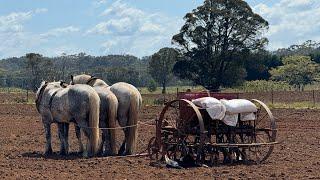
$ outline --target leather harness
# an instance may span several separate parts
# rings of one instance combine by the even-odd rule
[[[35,102],[36,103],[36,107],[39,113],[40,100],[42,99],[42,98],[44,91],[48,84],[47,82],[46,84],[42,86],[40,90],[39,95]],[[54,92],[50,98],[49,103],[49,109],[51,112],[52,104],[53,100],[55,96],[61,89],[60,87],[59,89],[58,89]],[[63,87],[62,88],[63,90]]]
[[[91,79],[90,77],[86,83],[88,85],[93,81],[98,79],[100,78],[95,77],[91,77]]]
[[[59,89],[55,91],[50,98],[49,103],[49,109],[51,112],[52,104],[53,100],[55,96],[61,89]]]
[[[40,90],[39,95],[35,102],[36,104],[37,111],[39,112],[40,98],[41,100],[45,89],[46,88],[48,83],[44,83],[46,84],[42,86]]]

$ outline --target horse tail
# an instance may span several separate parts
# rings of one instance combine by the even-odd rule
[[[109,103],[108,110],[108,115],[109,119],[108,121],[108,125],[111,129],[109,130],[110,136],[110,145],[112,154],[117,154],[116,149],[116,130],[111,128],[115,128],[116,126],[116,122],[118,107],[118,101],[116,97],[116,96],[112,95],[114,96],[110,96],[108,103]]]
[[[89,127],[91,128],[90,143],[90,150],[93,155],[97,154],[99,150],[99,117],[100,103],[100,99],[98,95],[96,94],[92,94],[89,99],[90,110],[89,115]]]
[[[136,141],[138,133],[137,132],[138,113],[141,105],[141,97],[140,93],[132,92],[130,98],[130,104],[128,122],[128,126],[133,126],[128,128],[127,150],[127,154],[132,154],[135,152],[136,146]]]

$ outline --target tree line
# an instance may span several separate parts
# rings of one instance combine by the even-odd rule
[[[269,27],[268,22],[259,15],[253,12],[251,8],[245,1],[239,0],[204,0],[203,4],[186,14],[184,18],[185,22],[179,32],[172,37],[172,42],[175,48],[163,48],[151,56],[140,58],[130,55],[119,55],[93,56],[82,53],[71,55],[64,54],[57,57],[48,57],[35,53],[29,53],[22,57],[7,58],[0,61],[1,86],[13,86],[32,89],[36,89],[36,85],[43,79],[50,80],[64,80],[68,81],[71,74],[91,74],[104,79],[110,84],[121,81],[127,82],[139,87],[148,87],[152,91],[157,86],[161,86],[165,94],[167,85],[200,85],[212,91],[218,91],[223,87],[240,86],[244,81],[259,80],[283,81],[300,88],[304,85],[315,82],[319,79],[320,43],[309,40],[299,45],[293,45],[287,48],[282,48],[272,52],[265,49],[269,39],[263,36]]]

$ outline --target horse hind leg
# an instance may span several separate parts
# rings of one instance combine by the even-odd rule
[[[69,152],[69,145],[68,141],[69,133],[69,123],[64,123],[64,144],[66,152],[67,155]]]
[[[53,152],[51,144],[51,128],[50,123],[44,123],[44,127],[46,140],[45,152],[44,155],[47,156],[52,154]]]
[[[125,136],[121,146],[120,147],[118,153],[118,155],[126,155],[127,144],[128,132],[128,128],[123,128],[124,136]],[[128,121],[127,117],[126,117],[122,115],[118,115],[118,118],[119,124],[121,127],[125,127],[126,126]]]
[[[84,127],[82,128],[81,126],[81,130],[85,136],[85,139],[86,145],[84,146],[83,157],[88,158],[88,157],[92,157],[94,156],[94,152],[92,151],[92,147],[90,141],[91,136],[92,132],[90,128],[86,127]]]
[[[68,129],[68,124],[66,123],[58,123],[58,128],[60,143],[60,150],[59,154],[62,155],[67,155],[68,151],[68,131],[67,133]]]
[[[106,130],[103,130],[102,133],[102,138],[99,148],[98,154],[99,154],[103,156],[107,155],[106,154],[105,150],[107,150],[106,147]]]
[[[81,155],[84,151],[84,147],[82,142],[81,131],[80,127],[76,124],[75,123],[75,128],[76,136],[78,140],[79,146],[79,152]]]
[[[104,135],[105,141],[105,147],[106,151],[105,154],[109,156],[115,156],[116,154],[116,152],[114,148],[113,150],[111,139],[111,132],[108,130],[107,130]]]

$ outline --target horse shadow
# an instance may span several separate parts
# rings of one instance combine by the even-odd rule
[[[60,154],[55,152],[49,155],[46,155],[42,153],[44,152],[34,151],[32,152],[27,152],[22,154],[22,157],[33,158],[40,159],[44,159],[61,160],[70,160],[81,159],[85,159],[82,155],[82,153],[75,152],[71,152],[67,155],[60,155]]]

